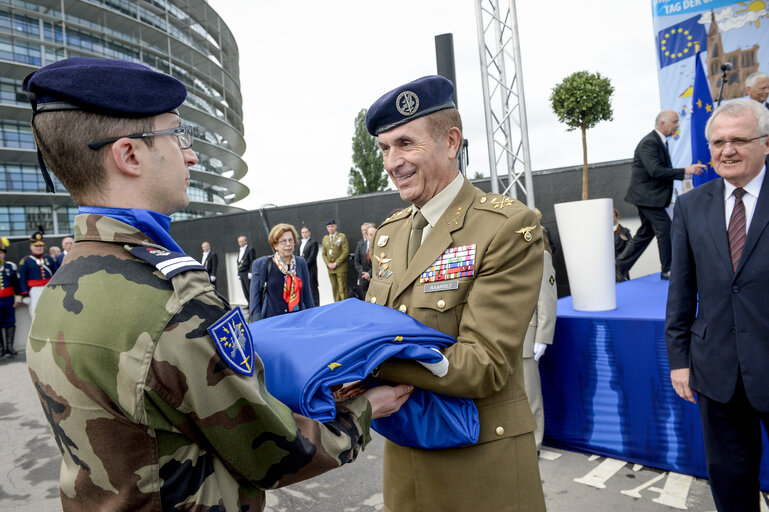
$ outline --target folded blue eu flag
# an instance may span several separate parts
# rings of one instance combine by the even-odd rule
[[[256,352],[264,363],[266,384],[269,392],[299,414],[324,422],[335,418],[336,408],[331,386],[365,379],[377,366],[390,357],[413,359],[423,363],[440,363],[444,357],[437,351],[454,343],[453,338],[427,326],[396,310],[354,299],[260,320],[249,325]],[[396,414],[372,421],[372,428],[395,443],[404,446],[433,449],[456,447],[476,443],[479,427],[477,408],[471,399],[451,397],[416,388],[411,396]]]

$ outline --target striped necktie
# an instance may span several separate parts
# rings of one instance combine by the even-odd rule
[[[746,237],[746,223],[745,208],[742,199],[746,192],[743,188],[736,188],[733,193],[735,198],[734,207],[730,219],[728,230],[728,237],[733,269],[736,271],[744,246]]]

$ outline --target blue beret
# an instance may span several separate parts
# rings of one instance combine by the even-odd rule
[[[331,220],[327,221],[326,225],[335,225],[336,223],[337,222],[333,219],[329,219]]]
[[[430,75],[418,79],[396,88],[379,98],[368,110],[366,117],[366,129],[373,136],[428,114],[441,110],[456,107],[452,99],[454,91],[454,86],[450,80],[438,75]]]
[[[34,114],[39,112],[69,110],[81,110],[116,117],[149,117],[173,111],[184,102],[187,94],[186,88],[179,80],[137,63],[97,58],[76,57],[59,61],[41,68],[26,77],[22,86],[30,93]]]

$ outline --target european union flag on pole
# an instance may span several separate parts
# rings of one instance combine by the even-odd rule
[[[710,153],[705,135],[705,126],[713,111],[713,104],[708,81],[701,63],[699,51],[695,59],[695,77],[693,89],[691,123],[690,129],[691,135],[691,147],[693,163],[707,164],[707,168],[701,175],[692,175],[692,182],[695,187],[719,177],[712,167]]]
[[[701,50],[706,50],[706,46],[707,34],[703,25],[698,22],[700,16],[698,15],[671,26],[659,32],[657,38],[660,63],[660,69],[669,65],[695,55],[696,51],[695,44],[698,43]]]

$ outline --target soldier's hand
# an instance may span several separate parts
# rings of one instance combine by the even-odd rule
[[[411,385],[401,384],[396,386],[391,386],[383,385],[372,388],[363,393],[363,396],[367,398],[371,404],[372,408],[372,419],[388,416],[398,411],[403,404],[409,397],[414,388]]]

